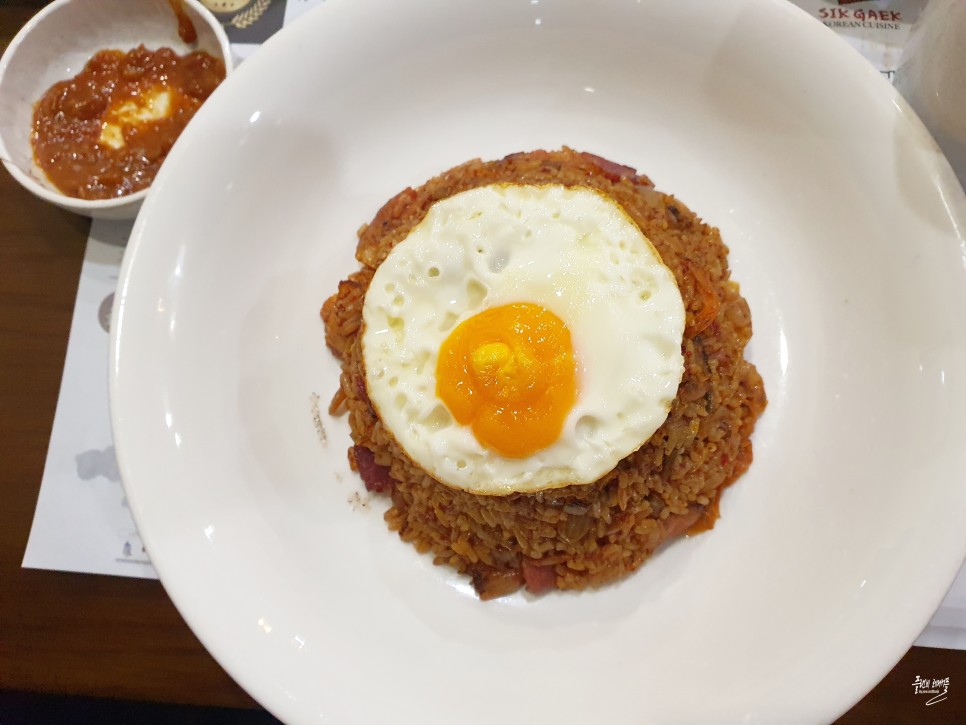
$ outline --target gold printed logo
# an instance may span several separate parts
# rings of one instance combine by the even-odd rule
[[[256,23],[270,6],[273,0],[201,0],[202,4],[214,13],[221,15],[232,13],[232,17],[226,21],[228,25],[240,29],[245,29]]]

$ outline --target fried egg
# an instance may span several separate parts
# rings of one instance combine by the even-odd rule
[[[557,185],[496,184],[466,191],[437,202],[377,268],[363,303],[362,351],[368,395],[384,426],[414,462],[443,484],[474,493],[494,495],[525,493],[595,481],[647,441],[665,420],[683,375],[682,341],[685,321],[684,305],[673,275],[637,225],[616,202],[592,188]]]

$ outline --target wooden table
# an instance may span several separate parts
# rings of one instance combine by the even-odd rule
[[[189,704],[246,707],[256,706],[208,654],[186,626],[158,581],[29,570],[20,566],[38,494],[63,367],[72,311],[90,221],[48,206],[25,191],[4,171],[0,171],[0,689],[46,693],[76,694]],[[926,722],[966,722],[966,652],[914,647],[873,691],[840,721],[846,723]],[[0,44],[4,49],[18,29],[44,4],[41,0],[4,0],[0,8]],[[927,708],[924,697],[913,695],[912,683],[916,675],[933,678],[951,677],[949,699]]]

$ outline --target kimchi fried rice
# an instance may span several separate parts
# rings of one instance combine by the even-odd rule
[[[675,197],[658,191],[646,176],[597,156],[566,149],[513,154],[495,162],[471,161],[438,175],[417,189],[407,188],[388,201],[360,231],[356,256],[362,268],[345,279],[322,307],[326,344],[343,363],[340,384],[329,411],[333,414],[347,413],[354,445],[349,450],[350,465],[361,474],[367,489],[392,498],[385,520],[391,529],[421,552],[432,554],[436,564],[448,565],[469,576],[482,599],[504,596],[524,586],[534,594],[551,589],[583,589],[609,583],[637,569],[660,544],[674,537],[711,528],[717,516],[720,492],[746,470],[753,459],[750,434],[767,403],[762,378],[742,353],[752,334],[750,310],[730,276],[726,247],[715,228],[709,227]],[[685,305],[684,374],[667,419],[648,441],[596,482],[524,494],[480,495],[453,488],[433,479],[410,459],[381,422],[368,397],[361,344],[362,310],[365,293],[377,267],[422,219],[434,202],[476,187],[495,183],[558,184],[596,188],[617,202],[648,237],[674,275]]]

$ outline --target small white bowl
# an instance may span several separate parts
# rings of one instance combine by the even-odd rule
[[[94,53],[103,49],[129,50],[141,44],[151,49],[167,46],[180,54],[201,50],[223,60],[227,73],[233,69],[229,41],[220,23],[196,0],[185,0],[184,7],[197,32],[197,42],[190,45],[179,38],[177,18],[167,0],[55,0],[30,20],[15,37],[0,60],[0,155],[6,168],[21,185],[38,197],[68,210],[90,217],[119,219],[135,217],[148,189],[120,197],[100,200],[85,200],[65,195],[54,187],[35,163],[30,138],[34,105],[53,83],[76,76]]]

